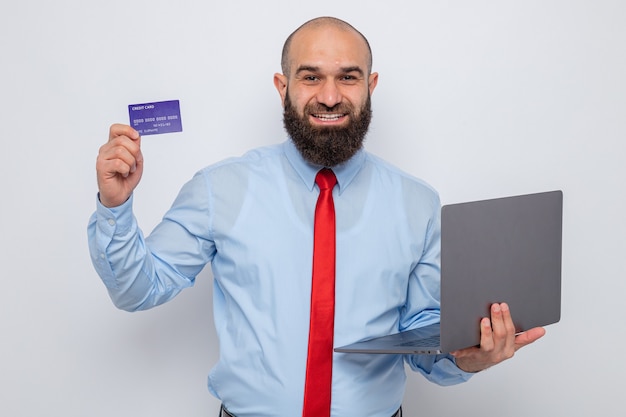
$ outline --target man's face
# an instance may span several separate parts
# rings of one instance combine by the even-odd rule
[[[329,26],[306,28],[297,33],[292,42],[289,55],[290,70],[288,75],[276,74],[274,80],[283,102],[285,128],[304,157],[315,164],[327,166],[334,166],[347,160],[361,147],[371,119],[370,96],[377,84],[377,74],[369,74],[368,64],[369,52],[364,41],[357,33]]]

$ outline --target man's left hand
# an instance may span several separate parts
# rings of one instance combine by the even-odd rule
[[[545,329],[539,327],[531,329],[516,336],[515,329],[507,303],[496,303],[491,306],[491,319],[483,318],[480,323],[481,331],[480,347],[471,347],[450,353],[456,358],[456,365],[465,372],[479,372],[514,356],[517,350],[541,338],[545,333]]]

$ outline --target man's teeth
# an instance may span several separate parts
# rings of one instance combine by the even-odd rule
[[[327,121],[332,121],[340,119],[342,116],[343,118],[343,114],[316,114],[315,117],[322,120]]]

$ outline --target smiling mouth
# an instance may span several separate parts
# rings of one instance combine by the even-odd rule
[[[346,116],[347,116],[347,114],[341,113],[320,113],[318,114],[312,114],[313,117],[321,121],[327,122],[331,122],[338,121]]]

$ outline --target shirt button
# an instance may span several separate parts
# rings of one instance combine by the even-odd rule
[[[101,253],[100,256],[101,259],[105,259],[105,254],[103,253]]]
[[[114,226],[115,224],[115,220],[113,219],[108,219],[108,223],[110,226]]]

